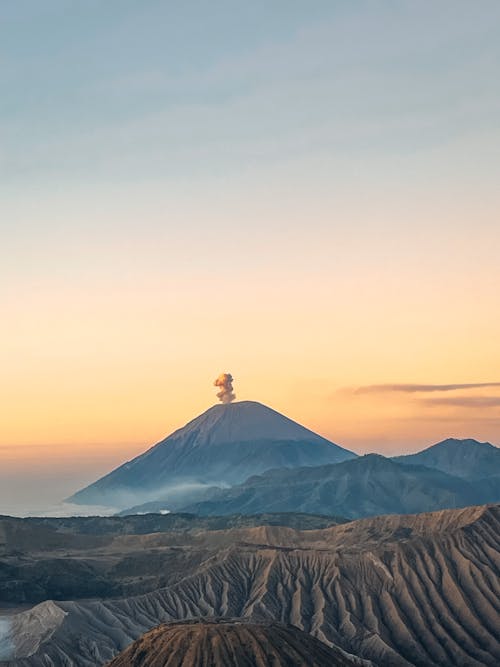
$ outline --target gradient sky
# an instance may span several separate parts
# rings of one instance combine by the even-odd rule
[[[490,383],[500,382],[500,86],[500,4],[495,0],[341,2],[316,0],[169,2],[157,0],[5,0],[0,7],[0,298],[3,318],[0,333],[0,502],[28,493],[47,499],[64,495],[136,454],[214,403],[213,379],[224,370],[234,374],[237,398],[260,400],[355,451],[408,452],[451,435],[500,442],[500,387]]]

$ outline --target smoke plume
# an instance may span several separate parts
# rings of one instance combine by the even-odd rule
[[[221,402],[226,404],[232,402],[236,397],[233,391],[233,376],[229,373],[222,373],[214,382],[214,386],[221,388],[217,395],[217,396]]]

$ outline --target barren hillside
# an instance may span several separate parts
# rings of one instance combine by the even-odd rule
[[[2,664],[20,667],[48,667],[53,664],[89,667],[105,663],[146,631],[160,623],[203,616],[224,617],[254,617],[293,624],[325,642],[384,666],[449,667],[494,667],[500,663],[500,508],[496,506],[444,511],[411,516],[391,516],[366,519],[322,530],[304,532],[270,527],[207,533],[199,539],[220,543],[221,550],[186,577],[158,591],[129,599],[87,602],[47,602],[15,617],[10,632],[17,659]]]
[[[216,665],[230,665],[234,667],[296,667],[301,664],[310,667],[356,667],[365,663],[347,655],[339,650],[328,646],[295,627],[273,622],[257,623],[242,619],[218,619],[210,621],[202,620],[161,625],[147,633],[111,662],[108,667],[212,667]]]

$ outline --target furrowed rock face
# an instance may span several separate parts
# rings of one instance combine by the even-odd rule
[[[0,664],[10,667],[95,667],[106,663],[144,633],[159,624],[203,616],[234,618],[243,617],[282,622],[297,626],[323,642],[384,667],[497,667],[500,663],[500,506],[485,506],[414,515],[392,515],[359,520],[319,530],[302,531],[273,526],[206,532],[195,539],[219,543],[218,552],[177,582],[154,592],[130,598],[102,601],[45,603],[12,618],[10,635],[4,638],[15,646],[12,660]]]
[[[352,458],[357,455],[338,446],[273,410],[257,402],[244,401],[216,405],[144,453],[72,496],[69,502],[106,505],[123,508],[162,498],[167,508],[172,507],[183,497],[190,497],[212,485],[228,485],[243,481],[249,476],[273,468],[334,463]]]
[[[167,624],[154,629],[135,642],[120,655],[109,663],[108,667],[208,667],[228,665],[235,667],[296,667],[304,664],[310,667],[351,667],[370,664],[348,656],[338,649],[328,646],[297,628],[274,622],[253,622],[246,619],[221,619],[213,620],[202,619],[186,622]]]

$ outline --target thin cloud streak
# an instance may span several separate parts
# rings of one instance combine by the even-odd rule
[[[447,384],[412,384],[408,383],[396,384],[377,384],[358,387],[353,393],[357,394],[388,393],[390,392],[413,393],[446,392],[451,391],[456,391],[468,389],[500,387],[500,382],[485,382],[481,383]]]
[[[469,408],[485,408],[500,407],[500,397],[496,396],[462,396],[458,397],[445,397],[422,399],[418,402],[428,407],[441,406],[447,406]]]

